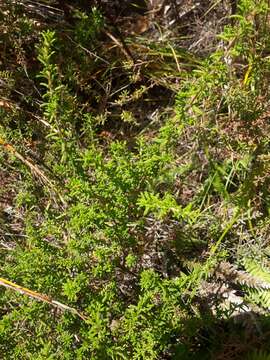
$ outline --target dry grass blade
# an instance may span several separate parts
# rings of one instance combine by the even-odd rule
[[[1,144],[4,148],[6,150],[10,153],[12,154],[21,161],[27,166],[28,166],[33,173],[38,176],[46,183],[52,187],[53,185],[52,183],[46,176],[37,166],[38,165],[33,164],[31,160],[26,158],[18,152],[17,151],[12,145],[7,143],[1,138],[0,139],[0,146]]]
[[[12,145],[5,142],[3,138],[0,137],[0,145],[6,150],[10,153],[12,154],[23,163],[30,169],[32,173],[40,179],[52,189],[55,191],[55,187],[53,183],[52,182],[37,165],[32,162],[32,160],[26,158],[17,151]],[[66,203],[62,197],[58,192],[56,192],[63,205],[66,206]]]
[[[24,287],[18,285],[10,281],[0,277],[0,285],[18,292],[22,294],[30,297],[35,299],[49,304],[62,310],[63,311],[68,311],[78,316],[83,320],[86,322],[87,318],[77,310],[76,309],[57,301],[52,299],[50,296],[42,294]]]
[[[109,32],[110,31],[105,30],[104,32],[120,49],[129,61],[131,61],[131,63],[134,63],[134,60],[132,54],[131,55],[130,51],[126,45],[123,41],[119,41],[114,35]]]
[[[58,8],[49,5],[49,4],[41,2],[28,0],[11,0],[11,3],[22,6],[29,12],[31,12],[42,17],[47,20],[62,21],[64,18],[64,11]]]

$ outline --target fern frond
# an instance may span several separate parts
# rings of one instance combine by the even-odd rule
[[[264,308],[265,309],[270,309],[270,290],[258,289],[247,289],[247,299],[251,302],[256,304]]]
[[[260,280],[270,285],[270,270],[262,266],[251,259],[245,259],[243,262],[247,272],[256,277]]]
[[[223,281],[241,285],[249,288],[260,289],[270,289],[270,283],[261,280],[257,278],[257,277],[246,271],[240,270],[238,270],[236,266],[226,261],[221,261],[223,262],[220,262],[215,270],[215,275],[218,279]]]

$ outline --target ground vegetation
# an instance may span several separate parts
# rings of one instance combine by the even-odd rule
[[[89,359],[163,360],[168,359],[235,359],[270,360],[269,330],[270,288],[269,234],[270,194],[269,184],[270,154],[269,134],[270,72],[270,9],[268,0],[211,1],[197,0],[106,1],[4,0],[0,2],[0,313],[0,357],[4,359],[56,360]]]

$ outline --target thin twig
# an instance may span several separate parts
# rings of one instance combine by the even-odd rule
[[[71,37],[66,34],[64,35],[73,43],[78,47],[85,51],[85,52],[99,60],[100,60],[106,64],[106,65],[110,65],[110,63],[104,59],[93,52],[86,48],[80,44],[74,41]]]
[[[42,294],[24,287],[18,285],[10,281],[0,277],[0,286],[5,286],[3,287],[9,288],[22,294],[30,297],[35,299],[49,304],[62,310],[63,311],[68,311],[78,316],[83,320],[86,321],[87,319],[84,315],[74,308],[52,299],[50,296]]]
[[[123,53],[128,59],[129,60],[134,64],[134,59],[125,43],[121,42],[112,34],[107,30],[104,30],[105,34],[117,45]]]
[[[59,131],[55,128],[43,118],[37,115],[36,115],[30,111],[25,110],[23,109],[15,103],[6,98],[2,97],[0,99],[0,107],[2,107],[6,110],[11,110],[15,109],[18,110],[23,111],[31,116],[40,122],[54,132],[54,133],[59,134]]]

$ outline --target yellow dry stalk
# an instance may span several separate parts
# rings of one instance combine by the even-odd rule
[[[35,299],[49,304],[63,311],[67,311],[71,312],[79,317],[83,320],[86,321],[87,319],[84,315],[74,308],[52,299],[50,296],[42,294],[24,287],[17,285],[17,284],[5,279],[0,277],[0,285],[18,292],[21,294],[28,296]]]

